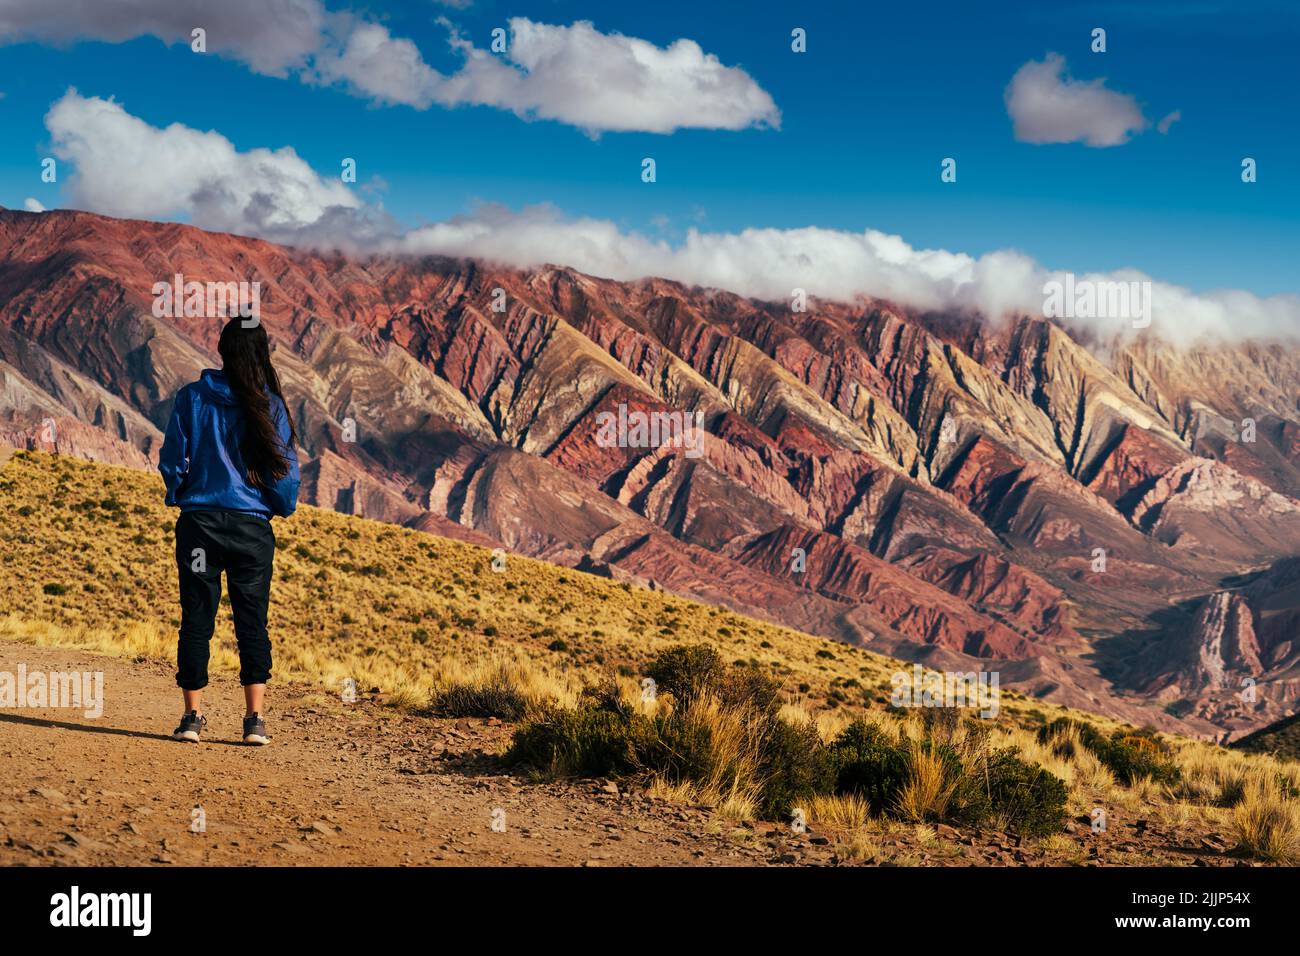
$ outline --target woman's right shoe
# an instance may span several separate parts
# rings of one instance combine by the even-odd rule
[[[180,724],[171,736],[173,740],[185,742],[199,742],[201,732],[206,726],[206,718],[194,711],[190,711],[181,718]]]

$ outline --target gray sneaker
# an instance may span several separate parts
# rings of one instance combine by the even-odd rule
[[[267,732],[265,722],[260,714],[244,717],[243,726],[243,743],[251,745],[266,745],[272,740]]]
[[[201,733],[207,723],[206,718],[191,710],[183,715],[179,725],[171,736],[173,740],[185,742],[199,742]]]

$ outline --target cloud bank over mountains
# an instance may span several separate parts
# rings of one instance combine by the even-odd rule
[[[377,104],[410,106],[416,109],[481,105],[509,111],[522,118],[552,120],[578,127],[593,136],[610,130],[669,133],[681,128],[734,130],[780,126],[780,113],[773,100],[743,69],[724,65],[691,39],[679,39],[665,47],[621,34],[603,34],[586,20],[568,26],[537,23],[522,17],[510,18],[506,50],[498,54],[478,47],[442,17],[451,50],[463,60],[460,69],[447,75],[428,65],[414,41],[393,35],[386,26],[346,10],[330,11],[318,0],[142,0],[112,4],[97,0],[7,0],[0,8],[0,43],[29,41],[69,44],[88,39],[116,43],[150,35],[168,44],[190,44],[193,29],[202,27],[208,53],[239,61],[256,73],[276,77],[296,76],[305,83],[340,86]]]
[[[523,268],[550,263],[620,280],[657,276],[766,299],[789,301],[796,288],[816,297],[851,301],[861,296],[885,298],[913,308],[977,310],[994,320],[1011,313],[1043,314],[1045,283],[1064,278],[1021,252],[1003,249],[977,257],[941,249],[917,249],[900,237],[869,229],[857,232],[811,227],[792,229],[751,228],[732,233],[690,230],[680,245],[623,229],[608,219],[569,216],[544,204],[515,211],[489,204],[439,223],[408,231],[336,178],[319,175],[292,148],[239,150],[218,131],[203,132],[175,123],[161,130],[132,115],[118,103],[69,91],[52,106],[45,120],[56,156],[74,167],[64,182],[74,205],[110,215],[147,218],[179,218],[204,228],[258,236],[282,243],[360,253],[468,256]],[[1151,280],[1151,332],[1177,344],[1207,337],[1294,337],[1300,329],[1300,295],[1261,297],[1235,289],[1197,294],[1179,286]],[[1114,274],[1077,276],[1092,281],[1147,281],[1146,275],[1127,269]],[[1131,332],[1126,320],[1091,320],[1100,335]]]
[[[809,227],[793,229],[751,228],[732,233],[690,231],[680,246],[623,230],[607,219],[569,218],[553,207],[537,206],[515,212],[496,206],[483,206],[473,213],[406,233],[388,248],[410,253],[474,257],[522,267],[548,263],[563,264],[594,275],[623,280],[656,276],[765,299],[789,302],[796,288],[820,298],[851,301],[863,296],[890,300],[920,310],[975,310],[996,321],[1013,314],[1043,315],[1046,283],[1065,283],[1064,271],[1049,270],[1019,251],[1000,250],[977,257],[941,249],[917,249],[899,236],[870,229],[858,232]],[[1199,293],[1154,279],[1130,268],[1112,273],[1077,274],[1074,283],[1150,282],[1150,330],[1173,344],[1187,344],[1206,338],[1291,338],[1300,335],[1300,296],[1284,295],[1263,298],[1238,289]],[[1134,333],[1130,317],[1068,320],[1106,336]]]

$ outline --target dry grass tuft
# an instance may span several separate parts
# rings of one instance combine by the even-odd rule
[[[1294,800],[1285,796],[1276,778],[1264,772],[1252,770],[1246,781],[1242,798],[1232,811],[1232,821],[1241,849],[1263,860],[1278,863],[1294,863],[1300,860],[1300,809]]]
[[[944,762],[937,753],[923,749],[915,743],[910,750],[910,778],[899,795],[895,810],[903,819],[916,822],[932,819],[942,818],[952,796],[953,785]]]
[[[860,796],[850,795],[818,795],[809,799],[807,803],[808,818],[822,827],[838,830],[858,830],[869,825],[871,818],[870,804]]]

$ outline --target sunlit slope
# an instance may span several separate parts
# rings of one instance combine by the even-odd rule
[[[888,699],[890,674],[911,666],[858,649],[654,591],[508,554],[498,572],[487,549],[369,520],[303,506],[291,520],[274,522],[278,546],[270,623],[279,677],[296,676],[338,688],[347,677],[411,703],[422,701],[449,658],[468,666],[501,654],[526,661],[568,687],[607,674],[638,675],[647,661],[669,644],[700,641],[712,644],[731,660],[768,669],[782,680],[786,693],[812,709],[878,707]],[[0,635],[171,659],[179,617],[172,529],[177,512],[162,505],[162,482],[150,473],[34,452],[17,452],[0,472]],[[214,644],[214,667],[233,667],[235,645],[225,598]],[[1036,721],[1059,710],[1004,691],[1001,706],[1006,715]]]

